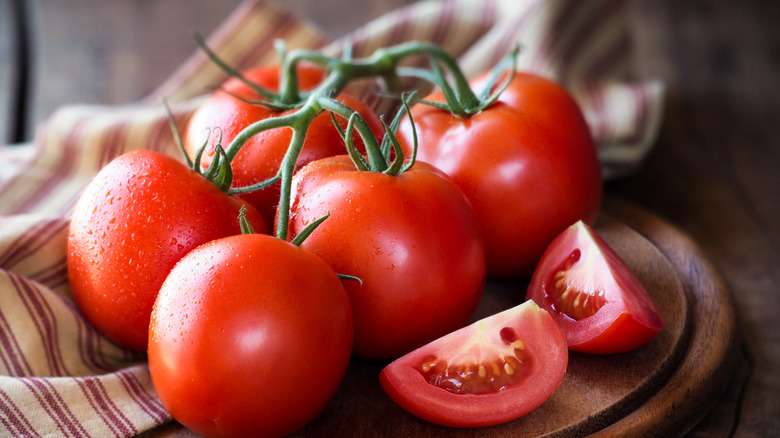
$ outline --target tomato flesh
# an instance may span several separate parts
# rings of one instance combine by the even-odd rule
[[[380,374],[380,382],[387,394],[404,409],[425,420],[446,426],[461,427],[475,427],[499,424],[518,418],[539,406],[550,397],[562,381],[568,363],[568,352],[565,339],[552,317],[531,300],[521,305],[481,320],[436,340],[392,362]]]
[[[469,353],[470,358],[456,357],[448,361],[432,355],[420,365],[419,370],[428,383],[454,393],[461,394],[481,394],[504,390],[509,387],[521,383],[529,375],[534,358],[525,352],[525,345],[519,338],[512,328],[506,327],[498,331],[505,344],[480,343],[475,341],[480,337],[485,337],[484,327],[480,327],[478,331],[469,343],[473,349],[484,350],[486,346],[491,351],[474,351]],[[482,360],[474,360],[474,356]]]
[[[529,285],[527,297],[549,311],[560,325],[571,350],[588,353],[611,354],[626,352],[642,346],[656,336],[664,327],[663,319],[656,305],[646,290],[617,253],[584,222],[578,221],[558,236],[550,245],[542,257]]]
[[[575,264],[580,261],[581,253],[580,249],[575,249],[565,260],[560,268],[554,273],[550,288],[546,292],[552,302],[552,308],[574,320],[578,321],[582,319],[593,315],[606,303],[603,290],[582,290],[578,288],[576,281],[573,280]]]

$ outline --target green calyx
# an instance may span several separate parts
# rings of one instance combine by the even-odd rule
[[[413,167],[416,159],[417,145],[416,132],[408,104],[414,93],[407,95],[402,95],[402,110],[398,112],[389,126],[383,117],[380,117],[386,132],[380,145],[372,135],[364,135],[361,131],[359,134],[366,148],[369,161],[359,153],[354,145],[353,134],[355,123],[363,121],[359,114],[354,112],[349,116],[346,130],[342,130],[333,116],[333,124],[340,133],[345,143],[347,151],[355,166],[358,171],[373,171],[395,176],[407,171]],[[404,113],[408,116],[413,130],[413,150],[409,161],[406,163],[402,148],[396,136],[397,131]]]
[[[233,178],[233,174],[230,160],[221,145],[222,141],[222,135],[221,130],[218,130],[218,139],[216,144],[214,157],[208,168],[204,169],[201,162],[203,153],[208,145],[212,133],[210,132],[203,143],[196,152],[194,159],[190,158],[183,145],[182,139],[171,110],[166,100],[163,100],[163,104],[166,111],[170,126],[177,146],[181,152],[187,166],[217,186],[222,192],[230,194]]]
[[[304,240],[309,237],[316,228],[330,216],[330,211],[328,214],[316,220],[303,229],[290,243],[300,247]],[[255,234],[253,228],[246,217],[246,206],[242,206],[239,211],[238,218],[242,235]],[[358,277],[350,275],[337,273],[339,279],[344,280],[357,281],[362,287],[363,281]]]
[[[251,234],[255,234],[254,230],[246,217],[246,205],[240,207],[238,218],[241,232],[242,235]]]
[[[488,79],[480,93],[475,95],[467,84],[464,88],[463,80],[457,76],[453,76],[453,85],[449,83],[445,73],[434,61],[431,65],[432,70],[414,69],[405,70],[407,75],[421,78],[438,85],[445,99],[445,103],[419,99],[413,102],[429,105],[451,113],[459,118],[467,118],[482,111],[494,104],[513,79],[516,70],[517,58],[520,52],[520,46],[517,46],[513,51],[499,62],[491,71]],[[503,80],[498,83],[499,79]]]

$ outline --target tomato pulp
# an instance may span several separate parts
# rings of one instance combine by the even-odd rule
[[[664,327],[662,316],[649,294],[618,254],[596,233],[585,223],[578,221],[563,232],[552,242],[542,257],[529,286],[527,296],[553,315],[566,337],[570,349],[580,352],[606,354],[622,353],[639,347],[654,338]]]
[[[481,320],[434,341],[392,362],[380,374],[380,382],[389,397],[410,413],[431,422],[452,427],[476,427],[500,424],[517,418],[538,407],[552,395],[563,379],[568,363],[568,352],[565,339],[552,317],[531,300],[523,304]]]

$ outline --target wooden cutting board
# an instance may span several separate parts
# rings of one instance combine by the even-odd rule
[[[667,324],[666,329],[647,345],[628,353],[606,356],[571,353],[566,376],[556,392],[543,405],[520,419],[497,426],[475,429],[457,429],[441,427],[416,418],[399,407],[386,396],[378,383],[378,374],[387,362],[353,359],[339,391],[323,413],[305,428],[292,436],[371,437],[535,437],[600,435],[609,436],[681,436],[701,419],[724,390],[735,368],[737,339],[735,315],[732,299],[720,278],[690,239],[663,220],[629,203],[608,198],[595,229],[618,252],[656,301]],[[524,302],[527,281],[509,282],[491,282],[487,284],[482,302],[474,318],[478,319]],[[197,436],[175,423],[160,427],[148,434],[154,436]]]

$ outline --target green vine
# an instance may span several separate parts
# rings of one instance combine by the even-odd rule
[[[358,170],[381,172],[391,175],[398,175],[414,167],[417,147],[416,133],[412,155],[406,161],[395,134],[404,113],[411,119],[408,102],[429,104],[450,112],[457,117],[466,118],[492,105],[512,78],[519,49],[516,49],[496,66],[484,89],[478,95],[474,92],[454,59],[441,48],[430,43],[415,41],[379,49],[366,58],[353,59],[348,47],[341,58],[330,57],[313,50],[296,49],[289,52],[282,41],[276,41],[276,47],[281,59],[279,92],[270,91],[251,82],[216,55],[196,33],[195,40],[211,60],[231,76],[237,78],[249,86],[265,100],[257,103],[285,113],[276,117],[260,120],[243,129],[226,148],[222,148],[220,132],[214,160],[205,172],[200,167],[200,157],[208,142],[208,137],[192,161],[187,157],[188,165],[211,180],[226,193],[231,195],[260,190],[281,181],[281,188],[276,237],[287,241],[292,178],[308,129],[315,117],[325,111],[329,111],[345,143],[346,149]],[[386,133],[380,145],[376,140],[369,126],[358,113],[335,99],[352,81],[362,78],[382,78],[391,93],[398,93],[396,86],[404,76],[416,77],[430,82],[441,89],[445,99],[444,103],[414,99],[413,94],[400,94],[402,108],[389,125],[382,119]],[[249,139],[263,131],[280,128],[292,128],[292,139],[276,175],[259,183],[242,187],[232,187],[232,173],[230,164]],[[298,88],[297,65],[305,61],[319,65],[327,71],[327,75],[317,87],[304,93]],[[412,56],[424,56],[429,60],[430,69],[400,67],[401,61]],[[352,140],[354,131],[358,133],[366,148],[366,158],[355,149]],[[348,120],[346,131],[342,130],[335,121],[335,114]],[[176,140],[183,151],[180,138],[176,134]],[[503,77],[503,81],[496,87],[497,81]]]

